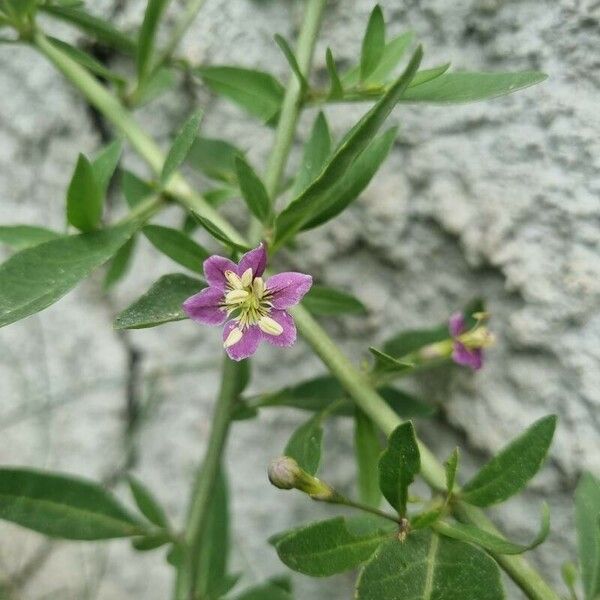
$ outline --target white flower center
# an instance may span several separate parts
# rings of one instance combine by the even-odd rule
[[[263,279],[259,277],[253,277],[253,271],[249,268],[243,273],[241,277],[232,271],[225,271],[225,277],[227,281],[226,290],[222,306],[227,312],[229,316],[233,315],[234,320],[237,321],[237,325],[230,333],[225,341],[225,347],[229,347],[237,343],[241,338],[244,329],[256,324],[265,333],[275,336],[281,335],[283,331],[282,326],[270,316],[272,308],[272,295],[266,288]]]

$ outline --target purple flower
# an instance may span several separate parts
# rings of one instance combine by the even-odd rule
[[[277,274],[264,281],[262,277],[266,266],[267,254],[265,246],[261,244],[256,248],[246,253],[237,264],[226,258],[216,255],[209,257],[204,263],[204,275],[209,287],[184,301],[183,309],[191,319],[207,325],[225,325],[223,333],[224,346],[230,358],[237,361],[247,358],[255,352],[262,339],[275,346],[290,346],[296,341],[296,328],[292,317],[286,312],[287,308],[297,304],[312,286],[312,277],[303,273],[289,272]]]
[[[449,318],[449,331],[453,339],[453,347],[452,358],[457,364],[469,367],[474,370],[479,370],[483,365],[484,355],[482,346],[474,347],[465,343],[464,334],[467,333],[465,320],[462,312],[456,312]]]

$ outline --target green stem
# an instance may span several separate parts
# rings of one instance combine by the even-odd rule
[[[187,546],[185,559],[182,566],[178,571],[176,585],[176,600],[192,600],[196,595],[198,558],[208,523],[210,502],[221,465],[222,458],[231,422],[231,417],[234,403],[237,397],[239,386],[240,363],[233,362],[225,355],[222,373],[221,386],[211,423],[212,427],[204,460],[198,472],[192,495],[187,521],[185,537]]]
[[[125,107],[83,67],[73,60],[60,49],[50,43],[43,33],[36,31],[33,36],[33,44],[75,87],[81,91],[89,102],[127,138],[132,146],[147,162],[155,174],[159,174],[162,169],[165,157],[154,141],[140,127]],[[166,189],[168,193],[178,197],[185,206],[216,225],[234,241],[244,246],[245,242],[238,232],[209,204],[200,195],[196,194],[180,175],[176,174],[170,181]]]
[[[402,422],[397,415],[373,389],[365,375],[356,368],[303,307],[297,306],[292,311],[297,323],[298,329],[329,369],[340,381],[359,407],[388,435]],[[157,173],[161,170],[164,158],[154,141],[143,132],[122,105],[82,67],[72,60],[56,47],[52,46],[40,32],[35,32],[33,43],[85,96],[89,101],[127,137],[132,145]],[[532,600],[559,600],[559,598],[540,576],[522,557],[501,556],[496,558],[509,575]],[[179,199],[181,203],[213,222],[235,241],[244,244],[242,236],[201,197],[195,194],[182,177],[178,176],[168,185],[168,192]],[[435,489],[443,489],[445,485],[445,470],[427,447],[420,443],[422,470],[423,478]],[[278,136],[277,154],[282,154],[277,160],[273,159],[269,168],[271,181],[279,180],[287,157],[283,140],[291,140],[285,145],[290,146],[293,133]],[[484,529],[493,530],[493,525],[480,510],[466,506],[462,516],[470,522]],[[325,0],[309,0],[313,17],[320,13]]]
[[[384,519],[392,521],[397,524],[400,524],[400,518],[363,503],[353,501],[341,495],[336,495],[335,500],[328,500],[328,502],[345,506],[373,514]]]

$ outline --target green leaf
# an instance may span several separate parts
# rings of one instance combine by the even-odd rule
[[[136,237],[132,236],[117,252],[110,262],[104,279],[104,289],[108,290],[124,277],[128,270],[132,260]]]
[[[589,473],[584,473],[579,481],[575,495],[575,519],[581,576],[586,600],[597,600],[600,590],[600,480]]]
[[[365,314],[366,310],[365,306],[357,299],[353,296],[344,292],[328,287],[314,284],[303,300],[304,307],[315,315]]]
[[[143,534],[144,528],[116,499],[100,486],[93,482],[64,475],[27,469],[9,468],[0,468],[0,518],[51,537],[74,540],[96,540],[126,537]]]
[[[417,351],[426,346],[443,341],[449,338],[449,332],[447,323],[442,325],[430,328],[417,329],[404,331],[385,342],[383,348],[385,353],[393,357],[402,357]]]
[[[57,301],[94,270],[110,259],[129,238],[139,225],[138,223],[128,223],[123,225],[96,232],[58,238],[24,250],[14,255],[0,266],[0,327],[7,325],[40,311]]]
[[[150,185],[133,173],[123,169],[121,180],[121,188],[129,208],[134,208],[143,201],[156,193],[154,189]]]
[[[100,151],[92,163],[95,179],[103,196],[105,195],[112,178],[122,155],[123,147],[121,140],[116,139]]]
[[[159,533],[155,533],[142,537],[134,538],[132,541],[133,548],[139,552],[145,552],[154,550],[163,546],[171,542],[171,536],[166,532],[161,532]]]
[[[223,140],[200,137],[197,137],[194,142],[188,154],[187,160],[189,164],[206,175],[208,177],[231,184],[237,184],[237,177],[235,163],[235,157],[243,155],[241,151],[231,144]]]
[[[266,122],[272,121],[280,111],[284,95],[284,88],[274,77],[267,73],[255,70],[226,66],[211,66],[209,67],[199,67],[194,70],[213,91],[225,96],[251,114]]]
[[[437,532],[447,537],[466,542],[472,543],[496,554],[509,555],[521,554],[538,546],[546,540],[550,530],[550,512],[548,506],[544,503],[542,509],[542,519],[539,533],[531,543],[526,545],[518,544],[508,541],[498,536],[468,524],[442,522],[438,523],[435,528]]]
[[[330,91],[328,97],[329,100],[338,100],[343,98],[344,94],[343,86],[339,76],[336,64],[331,50],[328,46],[326,53],[326,63],[330,81]]]
[[[253,169],[244,158],[240,156],[235,156],[235,162],[237,177],[243,197],[251,213],[260,221],[265,225],[271,220],[271,200],[262,181]]]
[[[161,17],[169,1],[170,0],[148,0],[143,22],[139,32],[136,58],[138,81],[143,81],[151,71],[152,58],[156,34]]]
[[[311,134],[304,147],[302,160],[296,177],[293,186],[292,195],[295,197],[307,188],[318,176],[330,155],[331,149],[331,138],[328,124],[325,115],[321,112],[319,112],[312,128]]]
[[[129,100],[135,107],[140,107],[150,103],[167,92],[175,86],[177,82],[177,78],[174,69],[166,67],[162,67],[154,70],[139,84],[134,96]]]
[[[512,93],[544,81],[547,77],[544,73],[532,71],[511,73],[447,73],[429,82],[407,89],[401,98],[401,102],[423,102],[439,104],[454,103],[464,103],[490,99]]]
[[[324,196],[339,179],[345,176],[355,159],[369,144],[385,121],[417,70],[422,57],[422,50],[419,46],[403,75],[392,85],[388,91],[360,121],[351,131],[340,145],[317,179],[286,208],[278,217],[276,222],[277,228],[275,246],[280,245],[289,239],[317,214],[324,210],[322,202]]]
[[[421,85],[438,77],[444,74],[450,67],[450,63],[446,63],[435,68],[425,69],[418,72],[415,76],[409,88],[415,87]]]
[[[302,92],[305,92],[309,88],[308,83],[304,75],[301,70],[294,53],[286,39],[279,34],[275,34],[274,39],[282,51],[291,69],[298,80]]]
[[[459,462],[459,447],[455,448],[450,456],[444,464],[446,475],[446,486],[449,497],[453,493],[456,480],[456,475],[458,470]]]
[[[383,397],[393,410],[401,417],[405,419],[416,417],[429,417],[435,414],[436,410],[435,407],[414,396],[396,388],[391,386],[384,386],[378,389],[379,395]]]
[[[323,209],[302,227],[304,231],[320,225],[330,220],[345,210],[366,188],[391,151],[397,135],[397,128],[393,127],[380,136],[376,137],[358,157],[354,162],[348,172],[333,186],[328,194],[323,200]]]
[[[363,40],[361,52],[360,71],[360,77],[361,81],[366,80],[375,70],[379,64],[383,54],[385,46],[385,24],[383,14],[380,6],[376,5],[371,13]]]
[[[84,67],[94,74],[109,81],[123,85],[126,83],[126,79],[108,68],[106,66],[91,55],[59,39],[48,36],[48,41],[64,53],[68,55],[70,58]]]
[[[382,449],[379,437],[379,432],[372,420],[360,410],[355,410],[355,422],[354,439],[356,459],[358,470],[358,483],[359,495],[361,502],[374,507],[379,507],[381,500],[381,493],[379,488],[378,467],[379,456]]]
[[[232,249],[244,252],[248,251],[250,248],[234,241],[217,226],[213,222],[206,218],[201,216],[197,213],[193,212],[192,214],[198,223],[213,237],[217,240],[228,246]]]
[[[312,475],[316,473],[320,463],[322,447],[323,429],[322,425],[323,417],[323,413],[318,413],[297,429],[292,435],[286,446],[283,454],[296,460],[300,467]]]
[[[381,543],[393,535],[394,525],[393,523],[370,517],[358,517],[350,518],[339,517],[311,524],[298,528],[286,534],[278,534],[275,547],[279,557],[286,566],[295,571],[314,577],[325,577],[353,569],[368,560]]]
[[[563,580],[569,591],[573,599],[577,600],[577,585],[579,578],[579,574],[578,570],[577,565],[571,562],[567,562],[562,565],[561,569],[561,573]]]
[[[219,598],[228,591],[227,587],[228,583],[226,577],[229,552],[229,501],[228,488],[225,476],[221,467],[214,487],[210,502],[207,530],[204,538],[206,542],[201,547],[198,559],[198,580],[197,593],[200,598]]]
[[[155,225],[147,225],[142,230],[144,234],[153,245],[160,251],[176,262],[196,273],[202,274],[203,270],[203,261],[210,256],[210,253],[184,233],[178,230],[163,226]]]
[[[117,316],[114,323],[115,329],[139,329],[158,326],[168,322],[183,320],[187,318],[182,308],[182,304],[186,299],[199,292],[206,284],[201,281],[182,274],[169,274],[162,277],[142,296]]]
[[[185,161],[195,139],[197,137],[200,124],[203,114],[200,109],[192,114],[184,124],[174,140],[165,160],[160,177],[161,182],[163,186]]]
[[[73,7],[50,5],[40,5],[40,9],[54,17],[71,24],[112,48],[116,49],[127,54],[133,54],[136,49],[136,42],[118,30],[109,22],[88,13],[84,10],[78,7]]]
[[[483,551],[469,544],[437,536],[428,530],[413,532],[403,543],[395,539],[383,544],[364,567],[357,582],[356,600],[397,600],[401,599],[424,600],[503,600],[505,596],[502,587],[499,568],[495,561]]]
[[[420,470],[420,455],[414,429],[410,421],[398,426],[389,437],[388,446],[379,459],[379,485],[384,496],[390,504],[402,518],[406,516],[408,497],[408,488]]]
[[[56,239],[61,237],[61,234],[42,227],[23,225],[0,226],[0,244],[5,244],[13,249],[17,251],[32,247],[45,242]]]
[[[89,161],[84,155],[80,153],[67,193],[67,219],[70,224],[84,232],[88,232],[96,229],[100,222],[103,210],[103,194],[99,183],[96,178],[93,167]]]
[[[167,517],[163,509],[157,500],[147,487],[138,480],[132,476],[129,476],[128,481],[132,495],[138,508],[145,517],[153,524],[161,528],[168,529],[169,525]]]
[[[293,598],[291,594],[281,587],[274,583],[266,583],[248,589],[235,596],[232,600],[292,600]]]
[[[344,398],[345,393],[338,380],[331,376],[327,375],[304,381],[294,386],[284,388],[276,392],[262,396],[260,400],[260,406],[283,406],[301,409],[311,411],[321,411],[327,408],[332,404]]]
[[[461,497],[465,502],[479,506],[488,506],[499,503],[521,491],[542,466],[551,443],[556,426],[557,418],[554,414],[543,418],[536,422],[522,434],[508,445],[479,471],[464,487]]]
[[[409,370],[414,366],[410,363],[401,361],[371,346],[369,350],[376,360],[374,368],[375,372],[401,372]]]

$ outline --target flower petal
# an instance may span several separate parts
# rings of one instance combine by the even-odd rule
[[[454,312],[449,319],[449,331],[452,337],[457,337],[465,331],[466,323],[462,312]]]
[[[220,306],[224,299],[224,295],[223,290],[215,287],[208,287],[186,300],[183,304],[184,311],[190,319],[208,325],[220,325],[225,322],[227,315],[226,311]]]
[[[270,335],[263,330],[261,333],[263,338],[264,339],[274,346],[285,347],[293,345],[296,340],[296,327],[293,319],[285,310],[272,310],[268,316],[282,327],[282,332],[278,335]]]
[[[256,326],[251,326],[246,328],[242,332],[242,337],[234,344],[226,348],[226,352],[232,360],[239,361],[249,357],[255,353],[262,338],[261,330]],[[233,329],[238,328],[238,323],[234,320],[230,320],[225,325],[223,332],[223,341],[227,340]]]
[[[266,288],[272,295],[271,301],[275,309],[285,309],[299,303],[303,296],[308,292],[312,285],[312,277],[303,273],[293,272],[284,272],[270,277],[266,282]]]
[[[452,356],[453,361],[458,364],[469,367],[474,370],[479,370],[483,365],[483,350],[479,349],[470,349],[460,342],[455,341]]]
[[[225,271],[230,271],[237,273],[238,268],[236,264],[229,259],[218,255],[213,255],[204,261],[203,265],[205,278],[209,286],[223,290],[225,289],[227,281],[225,277]]]
[[[253,277],[261,277],[266,267],[267,259],[267,253],[265,245],[262,242],[258,247],[250,251],[243,255],[238,265],[237,272],[240,277],[248,268],[252,268]]]

